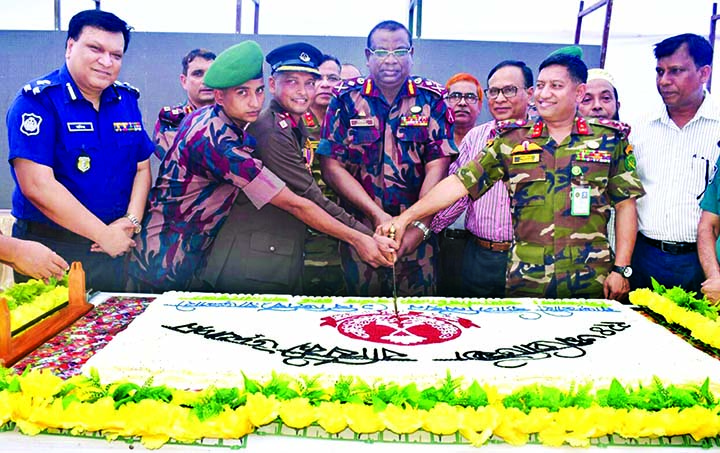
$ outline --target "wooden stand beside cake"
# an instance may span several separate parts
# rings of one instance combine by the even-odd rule
[[[92,309],[94,305],[87,303],[85,288],[85,274],[80,262],[74,262],[71,266],[68,282],[69,297],[68,304],[55,313],[13,336],[10,321],[10,313],[6,299],[0,299],[0,366],[10,367],[26,355],[73,323]]]

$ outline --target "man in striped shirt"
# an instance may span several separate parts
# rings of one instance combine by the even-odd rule
[[[505,184],[496,184],[485,194],[474,202],[468,194],[436,215],[430,228],[437,233],[449,226],[466,210],[465,227],[471,234],[465,249],[462,266],[462,294],[466,296],[481,297],[504,297],[505,291],[508,251],[512,242],[513,232],[508,192]],[[449,167],[449,174],[455,174],[459,168],[478,157],[490,139],[495,136],[496,122],[512,119],[525,119],[533,92],[533,71],[522,61],[505,60],[498,64],[489,72],[486,93],[489,109],[494,119],[472,129],[459,145],[459,158]]]
[[[720,107],[703,88],[710,75],[713,51],[706,38],[693,34],[683,34],[666,39],[655,46],[654,52],[657,59],[656,74],[657,89],[665,105],[655,111],[644,121],[636,124],[630,138],[635,150],[638,174],[646,191],[646,196],[637,201],[639,233],[632,261],[633,271],[630,282],[633,288],[651,286],[651,276],[667,287],[679,286],[699,293],[705,277],[697,254],[697,231],[701,212],[699,204],[709,182],[715,173],[720,135]]]

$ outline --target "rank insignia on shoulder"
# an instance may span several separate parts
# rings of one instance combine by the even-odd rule
[[[523,154],[518,154],[512,155],[511,160],[512,164],[517,165],[515,164],[535,163],[540,162],[541,153],[525,153]]]
[[[34,136],[39,134],[40,130],[40,126],[42,121],[42,117],[33,113],[23,113],[20,128],[20,132],[27,136]]]
[[[139,132],[143,130],[141,122],[114,122],[113,127],[115,132]]]
[[[627,124],[620,121],[604,118],[591,118],[587,120],[589,124],[599,124],[619,131],[622,138],[626,138],[630,135],[631,127]]]
[[[585,150],[581,150],[577,153],[576,158],[577,161],[590,162],[602,163],[609,164],[612,159],[612,154],[610,151],[594,150],[587,149]]]
[[[521,143],[517,145],[512,149],[511,154],[532,153],[537,153],[542,152],[542,147],[535,143],[526,140]]]
[[[526,126],[527,122],[526,120],[517,120],[511,119],[509,120],[505,120],[496,122],[495,126],[495,130],[496,134],[500,135],[512,130],[522,127]]]
[[[350,126],[353,127],[374,127],[376,124],[375,118],[352,118],[354,119],[350,119]]]

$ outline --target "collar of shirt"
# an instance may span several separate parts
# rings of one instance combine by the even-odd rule
[[[73,79],[66,65],[63,65],[59,72],[59,83],[63,86],[64,102],[67,103],[83,100],[85,99],[82,93]],[[100,100],[101,104],[112,101],[119,101],[121,96],[114,84],[111,85],[102,92]]]
[[[549,137],[549,132],[547,126],[541,118],[537,118],[534,122],[530,122],[530,130],[528,131],[527,138],[545,138]],[[593,135],[593,130],[582,115],[576,115],[571,132],[571,135]]]
[[[417,96],[418,88],[415,82],[411,78],[407,78],[401,87],[396,98],[409,97]],[[372,78],[368,77],[363,83],[362,92],[363,96],[376,97],[380,98],[384,96]]]
[[[233,130],[237,135],[240,140],[244,141],[245,137],[245,133],[243,128],[241,128],[227,115],[219,104],[214,104],[213,111],[215,115],[219,118]],[[251,123],[247,123],[246,128],[249,124]]]
[[[299,130],[300,134],[304,137],[308,137],[308,132],[303,121],[296,121],[292,115],[284,109],[280,103],[273,98],[270,103],[269,108],[272,112],[276,113],[276,117],[289,121],[291,127]]]
[[[713,121],[720,121],[720,107],[708,92],[704,90],[704,99],[694,116],[687,124],[690,124],[696,121],[700,118],[704,118]],[[651,121],[658,121],[663,124],[668,125],[673,125],[675,124],[669,116],[666,106],[663,104],[650,118]]]

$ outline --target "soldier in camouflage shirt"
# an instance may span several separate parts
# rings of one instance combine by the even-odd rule
[[[331,101],[323,126],[322,138],[317,152],[321,157],[323,177],[338,193],[343,207],[366,225],[374,228],[411,205],[446,175],[451,155],[456,152],[450,145],[452,115],[443,100],[444,87],[430,80],[409,75],[412,65],[413,49],[409,31],[402,25],[392,20],[377,24],[369,34],[366,53],[371,76],[344,81],[337,89],[337,97]],[[395,267],[398,294],[408,296],[435,294],[435,266],[437,251],[437,239],[428,228],[432,216],[416,223],[400,246]],[[372,295],[393,295],[393,270],[388,268],[374,269],[362,263],[355,252],[341,243],[341,257],[349,294]]]
[[[577,104],[584,94],[587,69],[582,60],[574,56],[560,54],[548,58],[541,64],[535,94],[539,117],[536,121],[509,121],[500,125],[497,138],[489,144],[481,161],[472,161],[442,182],[418,203],[380,228],[387,233],[393,223],[401,234],[412,219],[434,212],[468,193],[476,199],[498,181],[503,180],[509,188],[514,226],[514,239],[507,270],[507,294],[511,296],[566,297],[595,297],[622,298],[629,290],[629,284],[623,270],[630,262],[637,229],[636,198],[643,195],[644,191],[635,171],[634,155],[627,141],[628,126],[609,120],[586,120],[577,114]],[[614,260],[608,244],[606,226],[611,205],[616,208],[617,253]]]

